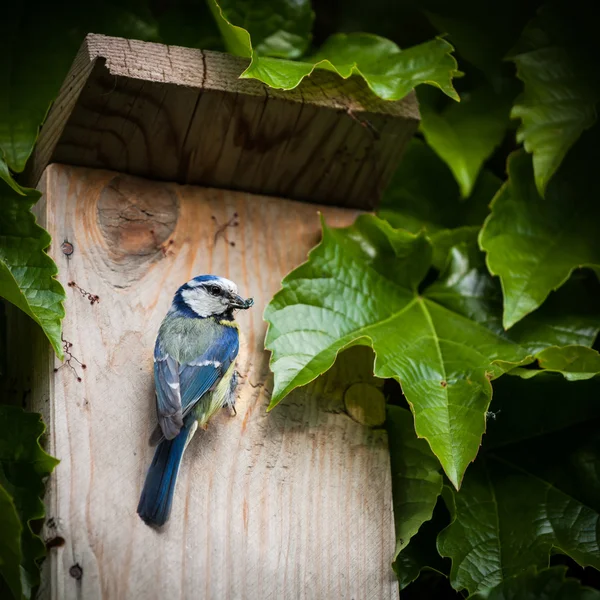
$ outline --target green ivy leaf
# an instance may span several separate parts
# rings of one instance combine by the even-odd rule
[[[537,572],[534,567],[527,569],[524,573],[507,578],[503,582],[492,588],[481,591],[469,597],[469,600],[594,600],[600,600],[600,592],[591,588],[582,586],[579,580],[565,578],[567,569],[563,567],[555,567]]]
[[[418,439],[415,433],[411,412],[396,406],[388,406],[386,423],[389,441],[396,538],[395,560],[426,520],[430,520],[443,484],[442,476],[439,470],[439,463],[424,440]]]
[[[14,521],[8,522],[9,517],[0,512],[10,525],[10,529],[2,529],[3,546],[11,548],[10,562],[0,561],[0,567],[15,596],[20,599],[22,594],[27,598],[31,598],[31,590],[39,584],[39,561],[45,554],[45,547],[41,539],[31,531],[30,521],[44,518],[44,505],[41,499],[44,492],[43,478],[51,473],[58,461],[44,452],[39,444],[39,439],[46,429],[38,413],[26,413],[18,407],[0,405],[0,486],[2,502],[8,507],[6,497],[10,500],[19,518],[19,527],[15,528]],[[18,568],[15,573],[15,562]]]
[[[453,484],[458,488],[467,465],[475,458],[485,426],[485,414],[491,398],[491,379],[516,366],[533,361],[535,354],[564,334],[574,344],[594,337],[587,322],[582,337],[581,322],[569,315],[550,316],[548,321],[527,323],[509,335],[502,330],[499,312],[492,313],[493,303],[486,297],[494,291],[494,284],[484,270],[469,266],[469,256],[455,247],[451,252],[453,260],[442,280],[419,294],[418,287],[430,267],[432,250],[425,236],[391,228],[389,224],[371,215],[361,215],[351,227],[333,230],[323,225],[323,240],[309,255],[309,261],[283,279],[283,288],[266,308],[264,318],[270,323],[265,346],[272,351],[271,367],[276,377],[270,408],[274,407],[290,391],[311,381],[330,368],[339,350],[356,345],[372,346],[376,354],[374,373],[377,377],[398,379],[414,414],[417,435],[426,439]]]
[[[575,381],[589,379],[600,373],[600,354],[595,350],[589,347],[573,345],[574,346],[557,347],[555,346],[547,348],[537,355],[538,363],[543,370],[559,372],[563,374],[568,381]]]
[[[454,503],[449,506],[454,518],[450,526],[439,536],[438,547],[441,554],[452,558],[451,580],[456,590],[465,588],[470,592],[501,583],[506,577],[517,574],[529,565],[547,566],[553,546],[582,564],[600,567],[600,546],[595,532],[600,523],[598,513],[546,482],[512,464],[501,460],[480,458],[465,477],[461,493],[454,496]]]
[[[57,268],[54,262],[45,252],[51,241],[49,234],[37,224],[30,209],[40,197],[40,193],[34,190],[24,189],[26,196],[19,196],[5,186],[0,186],[0,295],[22,310],[41,326],[58,356],[62,359],[61,330],[61,323],[64,316],[63,302],[66,296],[61,284],[55,279]]]
[[[0,156],[0,179],[4,180],[14,191],[21,195],[24,195],[24,191],[22,189],[13,178],[11,174],[5,161]]]
[[[587,286],[588,280],[574,280],[553,294],[544,307],[506,333],[502,325],[502,296],[500,290],[485,268],[483,255],[472,245],[461,245],[451,249],[447,266],[439,279],[426,289],[427,297],[442,304],[447,308],[485,327],[497,335],[511,340],[526,348],[530,355],[536,355],[550,346],[581,345],[592,346],[600,330],[600,315],[596,309],[598,285]],[[512,369],[509,364],[502,367]]]
[[[595,17],[590,12],[591,6],[576,2],[562,6],[556,3],[543,7],[526,28],[518,45],[513,51],[511,58],[517,66],[517,76],[524,82],[524,92],[514,105],[511,116],[521,120],[516,140],[524,143],[526,151],[532,154],[537,190],[542,197],[550,180],[560,165],[567,152],[585,129],[590,127],[596,122],[596,106],[600,98],[600,76],[597,68],[598,56],[594,29]]]
[[[417,533],[411,538],[410,542],[396,557],[392,566],[398,579],[401,590],[417,579],[423,572],[427,571],[447,577],[449,576],[451,561],[440,556],[437,550],[436,543],[437,536],[449,523],[449,514],[440,496],[434,509],[432,518],[421,525]]]
[[[597,402],[599,382],[567,383],[559,377],[548,375],[551,386],[559,386],[562,403],[548,405],[546,396],[539,394],[550,384],[508,378],[509,387],[497,386],[494,406],[498,409],[490,425],[491,444],[485,438],[482,454],[466,475],[460,492],[445,497],[454,520],[438,537],[438,548],[441,554],[452,559],[451,579],[453,587],[473,592],[496,585],[532,566],[540,568],[548,566],[551,554],[556,551],[569,556],[583,566],[600,566],[600,481],[596,468],[600,452],[599,419],[583,421],[586,417],[598,415]],[[520,422],[523,409],[530,412],[529,431]],[[493,438],[493,430],[504,433]],[[565,393],[569,395],[569,402],[564,401]],[[567,422],[559,422],[564,415]]]
[[[586,346],[570,345],[562,347],[551,346],[536,355],[540,369],[516,367],[507,373],[524,379],[531,379],[545,373],[560,373],[569,381],[580,381],[590,379],[600,374],[600,354],[595,350]]]
[[[373,92],[382,99],[392,101],[402,99],[418,85],[427,84],[437,87],[454,100],[459,101],[459,97],[452,84],[452,79],[458,71],[456,62],[451,53],[453,49],[449,43],[440,38],[401,51],[393,42],[370,34],[336,34],[330,37],[314,56],[301,62],[283,61],[253,54],[252,63],[240,77],[257,79],[274,88],[288,90],[297,87],[302,80],[316,69],[330,70],[345,78],[355,75],[361,76]],[[351,47],[356,52],[351,60],[348,51]]]
[[[22,554],[20,541],[21,533],[21,525],[17,511],[11,497],[5,489],[0,484],[0,531],[3,533],[0,536],[0,593],[3,588],[3,579],[9,589],[14,599],[21,600],[21,594],[20,567]]]
[[[508,329],[543,303],[551,291],[557,289],[567,281],[573,270],[579,267],[600,265],[600,237],[597,232],[600,219],[600,204],[596,199],[599,189],[593,178],[583,177],[582,170],[589,168],[585,157],[588,144],[583,144],[574,150],[548,187],[545,199],[539,195],[534,181],[531,157],[522,151],[511,154],[508,165],[509,179],[495,198],[491,207],[492,211],[480,233],[480,247],[487,252],[487,262],[490,272],[500,277],[504,294],[504,326]]]
[[[461,199],[458,187],[449,169],[430,147],[420,140],[415,138],[411,141],[403,159],[381,200],[378,216],[386,220],[395,228],[401,228],[416,233],[424,231],[433,247],[433,265],[440,270],[444,268],[449,252],[452,247],[464,242],[470,242],[475,239],[483,222],[489,213],[488,205],[500,187],[501,182],[489,171],[485,170],[481,172],[472,194],[465,200]]]
[[[489,86],[483,86],[469,93],[464,93],[459,104],[453,103],[442,111],[438,111],[420,96],[421,129],[429,145],[450,168],[456,180],[459,184],[462,197],[467,199],[471,194],[478,176],[484,163],[503,140],[509,124],[509,114],[515,93],[509,88],[498,94]]]
[[[240,56],[251,58],[251,63],[240,77],[257,79],[276,89],[290,90],[298,86],[301,81],[316,69],[330,70],[345,78],[355,75],[361,76],[374,93],[385,100],[400,100],[418,85],[425,84],[436,86],[457,102],[459,98],[452,84],[452,79],[457,72],[457,64],[451,53],[453,49],[449,43],[439,38],[402,51],[393,41],[374,35],[362,33],[336,34],[330,37],[313,56],[299,61],[276,58],[261,53],[274,53],[273,45],[263,43],[269,37],[264,31],[258,37],[262,40],[257,47],[253,29],[244,20],[244,27],[238,26],[235,17],[240,18],[242,14],[230,14],[223,3],[219,4],[216,0],[208,0],[229,51]],[[277,56],[299,57],[299,52],[289,52],[287,45],[278,43],[277,48],[284,47],[285,51],[277,52]]]

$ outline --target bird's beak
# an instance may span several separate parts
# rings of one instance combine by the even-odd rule
[[[254,302],[253,298],[245,299],[240,296],[236,294],[231,294],[230,306],[233,308],[243,309],[247,309],[253,306]]]

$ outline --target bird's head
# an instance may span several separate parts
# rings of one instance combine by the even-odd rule
[[[174,296],[173,308],[196,317],[207,317],[231,314],[234,309],[249,309],[254,303],[252,298],[246,300],[239,295],[236,284],[227,279],[212,275],[201,275],[189,281],[180,287]]]

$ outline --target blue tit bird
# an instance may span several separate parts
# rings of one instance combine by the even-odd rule
[[[235,410],[235,390],[237,383],[235,363],[239,347],[239,328],[234,319],[234,310],[251,308],[253,299],[244,300],[238,293],[236,285],[227,279],[211,275],[202,275],[190,280],[177,290],[171,306],[160,327],[154,350],[154,373],[158,424],[150,439],[152,445],[158,444],[146,477],[137,512],[148,525],[162,526],[169,517],[179,468],[185,448],[199,427],[205,429],[210,418],[224,406]]]

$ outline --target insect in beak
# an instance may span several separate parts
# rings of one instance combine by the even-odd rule
[[[233,308],[244,309],[248,309],[253,306],[254,302],[253,298],[244,299],[240,296],[236,294],[231,294],[230,306]]]

